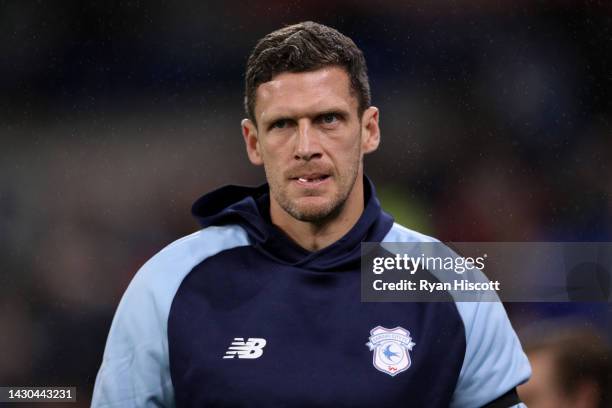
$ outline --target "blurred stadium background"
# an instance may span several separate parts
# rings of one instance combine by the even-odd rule
[[[0,1],[0,385],[78,385],[80,405],[87,406],[113,312],[126,286],[140,265],[169,242],[198,228],[189,211],[191,203],[204,192],[226,183],[253,184],[263,182],[263,172],[248,164],[240,132],[244,63],[257,38],[283,25],[309,19],[328,24],[350,36],[366,52],[374,102],[381,110],[383,141],[380,150],[366,159],[366,171],[376,182],[384,205],[403,224],[448,241],[612,241],[612,5],[565,1],[541,2],[436,1],[401,6],[390,0],[363,2],[296,1],[288,3],[278,1],[194,3],[162,2]],[[519,329],[545,319],[571,316],[583,326],[612,334],[610,304],[507,304],[513,324]]]

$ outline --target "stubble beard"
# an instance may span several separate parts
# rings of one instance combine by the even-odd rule
[[[356,182],[361,159],[357,159],[349,170],[344,176],[339,175],[335,180],[338,189],[330,201],[326,204],[314,206],[300,206],[296,200],[292,200],[287,194],[287,190],[282,188],[279,182],[275,187],[274,183],[270,183],[270,192],[272,196],[282,209],[297,220],[317,224],[323,224],[338,217],[342,210]]]

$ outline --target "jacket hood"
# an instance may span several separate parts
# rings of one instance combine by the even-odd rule
[[[380,242],[393,225],[394,219],[382,210],[371,181],[364,175],[364,210],[357,222],[344,236],[334,243],[320,250],[312,252],[303,248],[293,241],[281,230],[271,223],[269,211],[270,200],[268,183],[255,187],[228,185],[204,195],[195,202],[192,208],[192,213],[203,227],[237,224],[245,229],[253,247],[279,262],[296,267],[320,271],[354,270],[359,265],[361,254],[361,242]]]

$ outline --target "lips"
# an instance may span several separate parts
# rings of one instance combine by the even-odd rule
[[[322,183],[330,177],[328,174],[322,173],[316,172],[318,173],[306,173],[300,174],[290,178],[291,180],[296,182],[301,185],[306,186],[314,186],[318,185]]]
[[[305,183],[318,182],[323,180],[330,176],[327,176],[329,175],[319,173],[315,173],[313,174],[301,175],[301,176],[294,178],[300,182]]]

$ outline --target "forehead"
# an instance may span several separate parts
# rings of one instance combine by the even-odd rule
[[[271,80],[260,85],[256,92],[255,116],[258,122],[272,119],[280,116],[285,117],[293,117],[312,114],[318,112],[339,109],[351,112],[356,111],[358,104],[357,99],[351,91],[349,76],[343,68],[334,66],[323,68],[313,71],[295,73],[285,72],[276,76]]]

